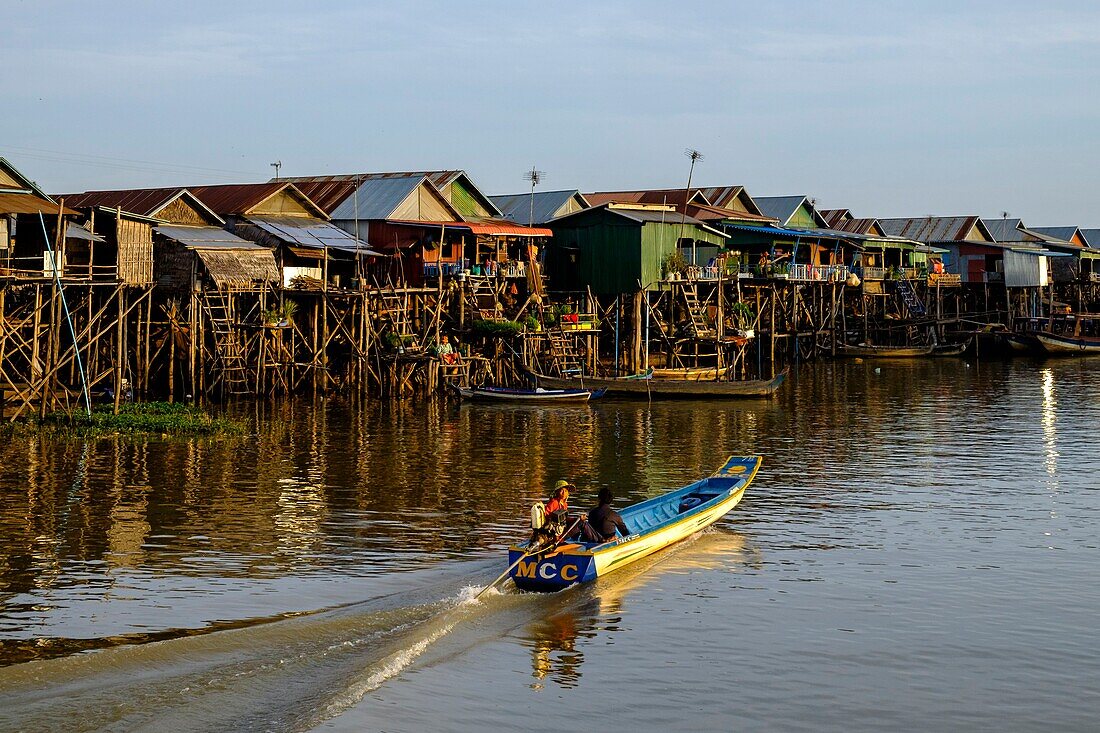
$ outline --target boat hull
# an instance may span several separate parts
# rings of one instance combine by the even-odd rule
[[[1083,355],[1100,354],[1100,338],[1090,337],[1076,337],[1057,334],[1043,333],[1035,333],[1034,337],[1044,352],[1054,355]]]
[[[629,536],[598,545],[568,544],[545,554],[526,555],[527,547],[515,546],[509,549],[510,576],[519,589],[529,591],[554,592],[601,577],[698,533],[718,520],[738,504],[758,471],[762,459],[758,456],[748,457],[732,457],[712,476],[651,500],[624,509],[621,513],[629,528],[637,531]],[[713,498],[683,509],[685,500],[714,493]],[[668,515],[663,521],[652,521]]]
[[[464,388],[455,386],[454,390],[465,400],[481,402],[532,403],[584,402],[602,395],[601,391],[586,389],[553,389],[540,391],[491,388]]]
[[[933,347],[900,347],[868,346],[843,346],[838,349],[838,354],[845,357],[858,358],[901,359],[925,357],[933,354]]]
[[[607,396],[648,398],[653,399],[698,398],[721,399],[764,397],[773,395],[783,384],[788,373],[784,371],[771,380],[715,381],[698,379],[626,378],[592,378],[588,377],[566,378],[552,377],[536,374],[532,376],[539,385],[551,389],[560,389],[582,385],[586,388],[605,390]]]

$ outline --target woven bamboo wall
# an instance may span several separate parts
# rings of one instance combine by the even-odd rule
[[[152,227],[149,223],[130,220],[123,218],[117,223],[118,269],[118,277],[123,282],[134,285],[143,285],[153,283],[153,258]]]

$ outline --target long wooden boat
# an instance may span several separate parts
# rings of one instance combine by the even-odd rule
[[[465,388],[452,384],[452,388],[463,400],[489,402],[514,402],[527,403],[534,402],[538,403],[553,402],[583,402],[603,396],[604,391],[599,389],[570,388],[566,389],[552,389],[538,388],[533,390],[496,387],[481,387]]]
[[[551,592],[594,580],[695,534],[717,521],[737,505],[763,462],[761,456],[729,457],[720,469],[708,477],[662,495],[625,508],[619,513],[631,534],[600,544],[571,542],[542,553],[527,554],[533,549],[527,543],[509,548],[510,577],[519,589],[531,591]]]
[[[1032,335],[1043,352],[1052,355],[1081,355],[1100,354],[1100,337],[1092,336],[1076,336],[1068,334],[1058,334],[1047,332],[1037,332]]]
[[[569,377],[565,378],[534,374],[530,375],[540,386],[549,389],[565,389],[575,387],[605,390],[607,396],[634,397],[655,399],[678,398],[697,398],[720,399],[763,397],[772,396],[785,381],[788,372],[785,370],[771,380],[746,380],[714,381],[698,379],[669,379],[626,377],[622,378]]]
[[[906,347],[877,346],[865,344],[845,345],[838,348],[838,355],[855,358],[886,358],[890,359],[917,358],[932,355],[934,346]]]

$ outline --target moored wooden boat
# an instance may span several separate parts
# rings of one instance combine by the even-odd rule
[[[1100,354],[1100,337],[1092,336],[1076,336],[1068,334],[1058,334],[1047,332],[1039,332],[1031,334],[1043,352],[1052,355],[1083,355]]]
[[[931,346],[905,347],[880,346],[864,344],[857,345],[846,345],[838,347],[838,354],[845,357],[902,359],[903,358],[918,358],[931,355],[935,348]]]
[[[973,338],[971,337],[962,342],[941,344],[934,346],[931,355],[937,357],[948,357],[961,356],[968,350],[973,342]]]
[[[538,385],[548,389],[563,389],[577,387],[605,390],[608,397],[641,397],[653,399],[678,398],[696,398],[719,399],[766,397],[775,393],[784,382],[788,372],[785,370],[771,380],[742,380],[718,381],[699,379],[670,379],[649,377],[601,378],[579,376],[564,378],[534,374],[530,375]]]
[[[453,384],[451,388],[465,400],[495,402],[536,402],[540,403],[549,402],[582,402],[597,398],[603,395],[603,390],[579,388],[547,389],[540,387],[534,390],[497,387],[482,387],[464,388]]]
[[[718,471],[708,477],[662,495],[625,508],[619,512],[632,534],[600,544],[570,542],[541,553],[527,554],[532,548],[527,545],[516,545],[509,549],[510,576],[519,589],[533,591],[551,592],[594,580],[699,532],[715,522],[736,506],[759,469],[762,459],[760,456],[730,457]]]

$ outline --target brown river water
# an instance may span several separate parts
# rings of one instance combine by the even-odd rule
[[[11,439],[0,447],[0,731],[406,731],[562,730],[1095,731],[1100,717],[1100,451],[1100,360],[987,362],[946,359],[911,363],[834,362],[802,366],[776,399],[727,403],[602,401],[579,407],[496,407],[444,402],[387,405],[336,400],[247,407],[256,434],[229,439]],[[574,505],[585,505],[606,485],[626,504],[709,474],[729,454],[763,454],[765,465],[740,506],[703,534],[593,583],[552,595],[491,593],[474,602],[471,595],[505,568],[503,547],[524,534],[529,506],[563,475],[578,483]]]

